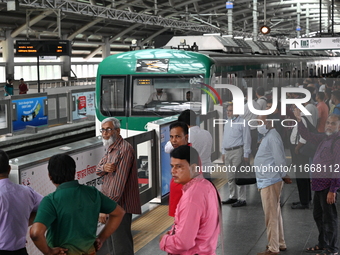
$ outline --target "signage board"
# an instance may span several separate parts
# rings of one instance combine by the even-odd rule
[[[305,50],[329,50],[340,49],[340,37],[332,37],[328,38],[324,37],[323,38],[319,38],[313,37],[315,38],[300,38],[290,39],[290,50],[300,50],[298,51]]]

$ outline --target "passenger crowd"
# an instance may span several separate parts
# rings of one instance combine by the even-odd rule
[[[221,151],[223,162],[226,166],[238,166],[244,162],[257,166],[256,179],[261,198],[267,232],[268,246],[257,255],[275,255],[289,248],[285,242],[281,212],[280,198],[284,183],[292,184],[291,176],[284,171],[266,171],[264,166],[286,166],[285,148],[290,150],[293,166],[304,171],[294,171],[300,199],[291,205],[292,210],[309,208],[313,198],[313,216],[319,232],[316,245],[305,250],[316,254],[331,255],[338,254],[338,224],[336,202],[337,191],[340,187],[339,173],[331,168],[340,163],[340,83],[331,79],[320,78],[315,80],[307,79],[298,85],[310,91],[311,99],[303,105],[312,115],[305,115],[294,105],[288,105],[286,111],[287,115],[282,117],[279,103],[270,116],[257,116],[248,109],[250,103],[258,110],[272,109],[273,101],[261,86],[257,88],[253,102],[245,102],[244,116],[234,114],[233,103],[229,103],[226,108],[227,121],[221,142]],[[113,245],[113,255],[130,255],[134,253],[131,229],[132,214],[141,214],[138,183],[136,156],[133,147],[120,136],[120,121],[115,118],[108,118],[102,121],[100,130],[106,150],[96,169],[96,174],[104,178],[101,193],[94,187],[81,185],[75,180],[76,164],[72,157],[66,154],[59,154],[51,157],[48,164],[48,175],[51,181],[56,187],[56,191],[44,197],[29,187],[12,183],[9,179],[10,168],[8,155],[0,149],[0,255],[27,255],[26,240],[27,227],[31,225],[30,236],[38,249],[44,254],[94,254],[100,249],[107,238],[111,238]],[[165,147],[165,151],[170,154],[172,180],[170,184],[169,205],[169,215],[174,217],[174,223],[170,230],[160,236],[160,249],[170,254],[216,254],[218,239],[222,229],[222,204],[230,205],[234,208],[246,206],[246,185],[237,185],[235,172],[227,172],[229,197],[226,201],[221,201],[219,194],[211,180],[211,173],[202,170],[212,166],[211,155],[213,142],[211,134],[199,127],[196,114],[190,110],[184,110],[179,116],[177,122],[171,124],[169,141]],[[278,122],[273,122],[269,119],[288,119],[297,124],[291,128],[284,127]],[[286,95],[291,98],[304,98],[299,92]],[[104,224],[104,228],[96,234],[98,221]],[[311,167],[323,169],[321,171],[310,171]],[[245,120],[253,124],[243,126]]]

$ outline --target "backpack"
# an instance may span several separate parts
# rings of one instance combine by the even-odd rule
[[[313,158],[315,154],[317,147],[318,146],[314,144],[308,141],[307,141],[305,145],[304,145],[300,148],[299,153],[300,153],[306,156]],[[308,131],[315,134],[319,134],[319,133],[314,125],[310,122],[306,116],[301,116],[306,122],[307,123],[307,127]]]

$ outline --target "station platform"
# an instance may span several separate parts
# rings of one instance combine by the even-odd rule
[[[83,120],[77,122],[60,125],[53,125],[41,127],[31,127],[25,129],[21,131],[17,131],[12,134],[0,136],[0,148],[5,151],[6,151],[10,158],[23,156],[34,152],[39,151],[56,146],[77,141],[91,137],[95,136],[95,120]]]
[[[247,186],[247,206],[234,208],[229,205],[222,205],[223,231],[223,235],[224,253],[222,250],[221,239],[215,254],[219,255],[255,255],[266,250],[267,240],[265,223],[260,194],[255,183]],[[313,205],[310,205],[309,209],[290,209],[293,202],[299,201],[298,190],[295,180],[293,178],[293,184],[284,184],[281,199],[283,223],[287,250],[279,253],[283,255],[298,255],[307,254],[304,250],[317,244],[318,232],[316,225],[313,219]],[[150,205],[150,210],[134,220],[132,226],[135,245],[135,255],[164,255],[165,253],[159,249],[159,236],[169,229],[172,224],[174,219],[168,215],[168,205]],[[219,174],[218,179],[213,180],[220,194],[222,201],[228,199],[229,193],[227,179],[223,178],[223,174]],[[288,154],[286,162],[290,161],[290,157]],[[337,209],[340,210],[339,204]]]

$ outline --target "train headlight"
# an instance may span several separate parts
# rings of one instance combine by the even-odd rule
[[[270,28],[269,27],[264,25],[264,27],[263,25],[260,29],[260,32],[263,34],[269,34],[270,32]]]

